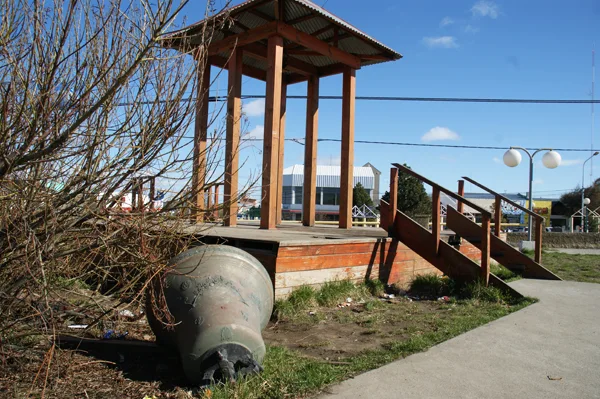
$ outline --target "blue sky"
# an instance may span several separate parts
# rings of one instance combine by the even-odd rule
[[[591,53],[594,42],[600,53],[600,2],[593,0],[557,1],[521,0],[499,1],[423,1],[415,2],[347,0],[327,0],[325,8],[403,55],[402,60],[366,67],[357,72],[357,96],[468,97],[499,98],[589,99],[591,92]],[[373,102],[357,101],[355,139],[444,144],[571,148],[590,148],[591,105],[569,105]],[[501,164],[503,150],[442,149],[356,144],[355,149],[355,165],[371,162],[383,172],[382,187],[387,186],[390,162],[407,163],[416,171],[449,188],[455,188],[457,179],[466,174],[501,192],[523,192],[527,190],[527,163],[511,169]],[[536,159],[534,192],[541,196],[555,196],[580,184],[583,162],[591,153],[562,152],[563,165],[552,171],[541,166],[541,153]],[[319,138],[341,138],[341,101],[322,100],[320,105]],[[288,100],[286,138],[304,138],[305,100]],[[241,173],[241,180],[260,169],[262,143],[255,143],[240,154],[247,162]],[[260,100],[249,100],[245,102],[248,119],[247,130],[259,133],[264,121]],[[318,143],[319,164],[339,163],[340,143]],[[285,166],[302,163],[304,146],[287,140],[285,148]],[[321,95],[341,95],[341,79],[340,75],[321,79]],[[264,83],[244,77],[242,94],[264,94]],[[205,2],[195,2],[184,10],[188,21],[195,22],[203,15]],[[595,147],[600,149],[600,106],[596,105]],[[306,83],[290,86],[288,94],[306,94]],[[225,72],[214,93],[225,94],[226,76]],[[594,178],[600,177],[600,156],[594,166]],[[586,185],[589,181],[589,162],[586,172]],[[466,185],[467,191],[478,191]]]

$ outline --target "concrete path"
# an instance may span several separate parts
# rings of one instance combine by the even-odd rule
[[[413,355],[375,370],[365,373],[332,388],[321,398],[375,398],[379,399],[400,398],[529,398],[600,398],[600,284],[536,280],[520,280],[510,284],[525,295],[539,298],[540,302],[438,345],[423,353]]]

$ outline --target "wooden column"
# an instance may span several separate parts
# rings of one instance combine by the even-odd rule
[[[439,249],[439,244],[441,232],[441,203],[440,192],[439,188],[434,186],[432,190],[432,225],[431,229],[432,233],[433,246],[434,254],[438,255]]]
[[[224,226],[237,226],[237,207],[238,185],[239,153],[240,128],[241,120],[241,89],[242,67],[242,50],[235,48],[231,54],[228,65],[228,92],[227,117],[225,159],[224,193],[223,206],[223,222]]]
[[[388,225],[389,227],[387,231],[393,231],[393,227],[395,222],[395,218],[397,213],[398,195],[398,176],[399,172],[398,168],[394,167],[390,169],[390,183],[389,214],[389,218]]]
[[[319,78],[316,76],[310,76],[308,81],[307,98],[306,130],[305,141],[304,164],[304,183],[302,213],[303,226],[314,226],[315,222],[316,204],[316,188],[317,166],[317,150],[318,128],[319,90]]]
[[[207,211],[204,218],[205,220],[209,220],[212,219],[212,213],[213,203],[212,199],[213,193],[213,186],[210,186],[207,193],[206,208]]]
[[[192,217],[195,218],[196,223],[200,223],[204,221],[205,202],[205,193],[204,189],[206,174],[206,146],[207,140],[210,76],[210,66],[207,62],[207,56],[197,62],[198,74],[198,86],[196,106],[194,137],[192,190],[195,196],[195,209],[192,210]]]
[[[463,180],[459,180],[458,183],[458,195],[461,195],[459,196],[464,197],[464,185],[465,181]],[[464,203],[460,201],[457,201],[457,208],[456,208],[459,213],[464,213]]]
[[[341,153],[340,197],[339,228],[351,228],[352,224],[352,204],[353,182],[354,141],[355,109],[355,77],[356,69],[345,67],[343,74],[342,122]]]
[[[534,258],[535,262],[540,263],[541,265],[542,255],[542,245],[543,223],[543,218],[538,218],[535,222],[535,254]],[[533,215],[529,215],[530,219]]]
[[[260,229],[272,229],[276,227],[277,195],[278,182],[279,134],[281,111],[283,48],[283,39],[279,36],[271,36],[268,40],[268,60],[266,90],[263,159],[262,192],[261,217]]]
[[[218,220],[219,216],[219,185],[215,185],[214,194],[214,199],[213,204],[214,202],[214,207],[213,216],[215,220]]]
[[[495,200],[494,209],[494,218],[495,232],[494,234],[499,237],[500,235],[501,227],[502,215],[501,200],[500,196],[497,195]]]
[[[490,227],[491,219],[486,215],[482,215],[482,220],[481,255],[481,278],[484,284],[487,286],[489,282],[490,266]]]
[[[150,204],[149,208],[151,212],[155,210],[154,201],[156,194],[155,184],[156,178],[155,176],[154,176],[150,178],[149,197]]]
[[[280,111],[279,134],[279,142],[278,165],[278,174],[277,197],[277,203],[276,224],[281,224],[282,218],[283,181],[284,157],[285,133],[286,107],[287,91],[287,84],[282,83],[281,88],[281,107]]]

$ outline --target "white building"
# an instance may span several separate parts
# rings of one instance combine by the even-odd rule
[[[340,184],[340,166],[317,165],[316,193],[316,216],[317,220],[337,220],[339,216]],[[304,165],[294,165],[285,169],[283,173],[283,187],[282,208],[284,220],[301,220],[302,209],[304,174]],[[366,164],[369,166],[358,167],[354,167],[353,175],[354,179],[354,187],[359,182],[369,194],[374,201],[378,200],[379,194],[376,189],[379,187],[379,182],[380,172],[370,164]]]

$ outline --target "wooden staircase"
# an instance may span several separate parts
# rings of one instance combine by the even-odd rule
[[[402,165],[394,164],[390,176],[390,202],[381,201],[380,205],[381,221],[381,227],[387,230],[389,235],[399,240],[424,259],[442,272],[455,280],[464,282],[480,280],[498,288],[517,297],[523,296],[489,271],[490,253],[490,225],[491,215],[489,211],[483,209],[459,195],[431,181]],[[468,258],[451,245],[441,239],[440,206],[440,196],[441,192],[480,212],[483,218],[483,227],[477,226],[479,230],[479,247],[481,251],[481,260],[479,264]],[[432,226],[431,231],[425,228],[402,212],[397,210],[397,194],[398,170],[411,175],[432,186]],[[475,237],[471,238],[476,241]]]

